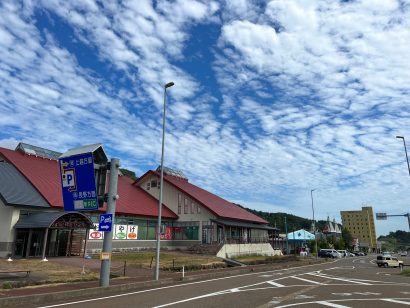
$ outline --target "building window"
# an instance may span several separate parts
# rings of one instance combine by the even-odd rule
[[[150,190],[151,183],[149,182],[147,182],[147,190]]]
[[[157,187],[157,181],[156,180],[152,180],[151,182],[151,186],[152,188]]]
[[[197,203],[196,207],[197,205],[197,213],[200,214],[201,212],[201,208]]]
[[[178,214],[181,214],[182,210],[182,198],[181,194],[178,193]]]
[[[186,197],[184,200],[184,214],[188,214],[188,200]]]
[[[194,206],[195,206],[194,202],[191,201],[191,214],[194,214]]]

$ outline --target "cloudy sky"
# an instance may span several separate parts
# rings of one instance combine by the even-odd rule
[[[172,80],[176,85],[168,90],[165,165],[183,171],[192,182],[229,200],[258,210],[287,212],[308,218],[312,218],[310,190],[316,189],[313,193],[316,219],[340,218],[340,210],[354,210],[370,204],[377,213],[402,214],[410,211],[410,183],[403,143],[396,135],[406,136],[410,145],[410,2],[406,0],[318,1],[297,0],[248,1],[244,0],[214,1],[203,0],[149,1],[119,1],[67,0],[22,1],[0,1],[0,147],[13,148],[21,141],[62,152],[72,147],[101,142],[111,157],[119,157],[124,167],[135,171],[139,175],[158,166],[160,159],[164,84]],[[399,229],[408,231],[407,221],[403,216],[376,222],[378,236]]]

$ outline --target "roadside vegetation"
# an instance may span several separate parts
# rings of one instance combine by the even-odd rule
[[[26,278],[26,273],[14,273],[19,279],[10,279],[15,277],[2,274],[0,281],[0,289],[8,289],[35,285],[76,282],[89,281],[99,279],[99,273],[86,269],[69,266],[51,262],[44,262],[39,259],[27,259],[17,260],[19,259],[9,262],[2,259],[0,263],[0,271],[12,271],[21,270],[30,271],[30,274]]]
[[[299,261],[304,258],[302,258],[298,256],[293,255],[283,256],[272,256],[252,255],[242,255],[244,256],[240,256],[234,257],[235,260],[244,264],[249,265],[265,264],[282,263],[292,261]]]
[[[226,264],[216,257],[191,254],[173,251],[168,252],[160,252],[160,269],[171,271],[181,270],[183,265],[186,270],[196,270],[226,267]],[[117,254],[113,254],[112,260],[119,262],[126,262],[127,267],[146,268],[155,268],[155,263],[156,251],[147,251],[145,252],[123,253]]]
[[[410,277],[410,270],[403,270],[400,274],[404,276]]]

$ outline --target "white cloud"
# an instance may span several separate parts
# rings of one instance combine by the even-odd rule
[[[356,209],[369,202],[378,211],[402,212],[407,206],[408,177],[402,143],[394,135],[410,136],[408,97],[410,91],[409,30],[410,13],[408,6],[399,6],[397,1],[353,1],[341,3],[333,1],[300,1],[276,0],[262,4],[256,1],[158,1],[110,2],[45,0],[37,3],[2,2],[0,8],[0,146],[13,147],[21,140],[59,151],[85,143],[103,142],[110,155],[120,156],[126,166],[141,173],[159,163],[164,83],[174,81],[176,85],[168,90],[166,164],[183,170],[193,182],[230,200],[263,210],[279,210],[310,217],[310,188],[317,188],[316,201],[317,218],[325,219],[327,215],[338,217],[339,210]],[[207,44],[193,47],[210,56],[194,58],[190,55],[192,44]],[[391,221],[377,224],[379,230],[395,230]],[[39,26],[37,22],[41,17],[48,23],[67,28],[60,33],[57,26]],[[214,74],[202,73],[203,68],[212,68]],[[194,37],[192,30],[200,31],[200,37]]]

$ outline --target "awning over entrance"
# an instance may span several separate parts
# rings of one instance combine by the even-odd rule
[[[227,220],[217,219],[212,219],[210,220],[218,224],[227,226],[236,227],[265,230],[272,231],[278,230],[277,228],[266,226],[268,225],[256,224],[243,222]]]
[[[92,221],[85,215],[81,213],[77,212],[44,212],[31,214],[25,216],[21,216],[15,225],[15,229],[45,228],[53,228],[76,229],[89,229],[94,228]]]

